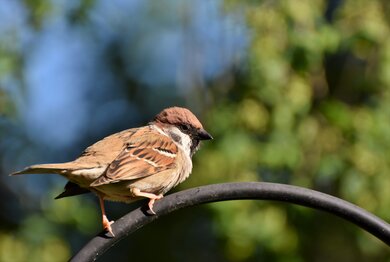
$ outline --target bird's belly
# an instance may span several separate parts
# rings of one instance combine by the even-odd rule
[[[132,194],[132,188],[138,188],[142,192],[152,193],[157,195],[167,193],[171,189],[178,184],[183,181],[182,178],[183,174],[180,173],[178,174],[170,172],[160,172],[160,173],[149,176],[135,180],[121,181],[115,183],[105,184],[100,186],[94,187],[94,189],[104,194],[104,199],[108,200],[124,202],[128,203],[138,199],[141,197],[137,197]],[[185,174],[187,178],[188,174]]]
[[[130,183],[127,181],[119,181],[121,182],[112,183],[94,187],[94,189],[102,194],[103,194],[105,200],[124,202],[128,203],[138,199],[133,196],[128,185]]]

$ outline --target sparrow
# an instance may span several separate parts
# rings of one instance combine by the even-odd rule
[[[92,192],[97,195],[101,209],[103,229],[107,231],[114,237],[111,225],[115,221],[108,221],[104,207],[104,200],[118,201],[128,203],[143,198],[149,198],[148,206],[150,211],[155,214],[153,208],[155,201],[161,199],[165,193],[185,180],[190,174],[192,170],[192,157],[199,148],[201,140],[209,140],[213,138],[204,128],[195,115],[189,109],[178,107],[171,107],[165,109],[155,116],[153,120],[146,126],[128,129],[108,136],[88,147],[78,158],[73,161],[62,163],[32,165],[10,175],[31,174],[59,174],[69,180],[63,191],[56,199]]]

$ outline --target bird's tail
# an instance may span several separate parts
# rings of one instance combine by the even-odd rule
[[[15,175],[28,174],[61,174],[63,173],[71,167],[70,162],[66,163],[46,164],[44,164],[32,165],[20,171],[15,172],[9,175],[11,176]]]
[[[12,176],[26,174],[58,174],[62,175],[67,176],[67,172],[77,169],[78,166],[73,162],[65,162],[67,163],[44,164],[33,165],[26,168],[20,171],[15,172],[9,175]],[[91,192],[86,188],[84,188],[75,183],[69,181],[64,188],[64,192],[57,196],[55,199],[58,199],[66,197],[78,195]]]

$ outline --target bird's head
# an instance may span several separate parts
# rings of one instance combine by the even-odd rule
[[[185,108],[177,107],[171,107],[165,109],[155,116],[154,123],[162,127],[168,127],[173,126],[180,130],[180,132],[184,134],[189,136],[192,142],[191,147],[191,156],[198,148],[201,140],[209,140],[214,138],[205,130],[200,122],[194,114],[189,110]]]

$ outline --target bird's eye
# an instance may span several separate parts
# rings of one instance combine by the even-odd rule
[[[184,131],[188,131],[190,129],[189,125],[185,124],[183,124],[182,126],[181,124],[181,129]]]

